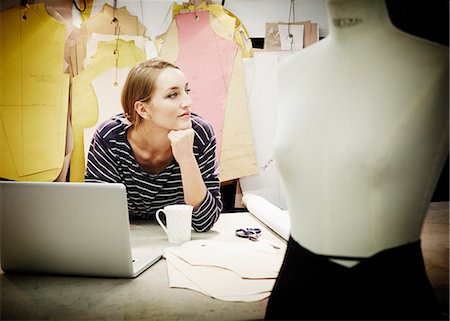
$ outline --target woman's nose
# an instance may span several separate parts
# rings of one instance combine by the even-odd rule
[[[192,101],[191,97],[187,94],[185,95],[184,95],[181,105],[182,108],[187,108],[191,106],[192,102]]]

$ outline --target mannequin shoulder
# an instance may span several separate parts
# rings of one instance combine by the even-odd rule
[[[285,58],[280,62],[279,67],[280,71],[287,72],[296,66],[302,67],[307,66],[312,62],[316,62],[325,57],[325,55],[329,52],[328,45],[328,39],[323,39],[308,47],[302,49],[290,55]]]
[[[389,40],[388,44],[390,44],[393,50],[397,51],[403,59],[409,59],[415,63],[425,62],[432,65],[441,66],[446,68],[448,66],[449,50],[448,46],[445,46],[417,36],[409,34],[397,29],[397,33]]]

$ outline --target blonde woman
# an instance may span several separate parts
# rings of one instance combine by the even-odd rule
[[[208,231],[217,220],[223,206],[220,193],[219,170],[215,156],[216,141],[213,129],[210,124],[199,116],[191,112],[192,101],[189,95],[189,87],[187,78],[177,66],[162,60],[152,59],[138,64],[130,71],[122,91],[122,104],[124,112],[108,119],[98,127],[92,141],[89,152],[85,177],[86,182],[124,183],[127,190],[129,216],[147,219],[152,218],[157,210],[167,205],[183,203],[193,205],[192,227],[198,232]]]

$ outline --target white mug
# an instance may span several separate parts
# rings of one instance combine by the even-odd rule
[[[177,205],[170,205],[166,206],[162,209],[159,209],[156,213],[156,218],[158,222],[166,233],[168,237],[169,243],[178,244],[191,240],[191,227],[193,206],[184,204]],[[166,217],[166,221],[167,227],[163,224],[159,216],[161,212],[164,213]]]

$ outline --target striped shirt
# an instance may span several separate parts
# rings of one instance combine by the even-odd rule
[[[161,172],[157,174],[150,174],[143,170],[137,161],[127,137],[127,131],[131,126],[130,122],[121,113],[103,122],[97,129],[93,137],[89,150],[85,176],[85,182],[92,182],[122,183],[126,186],[129,216],[147,219],[154,217],[157,210],[167,205],[178,204],[184,204],[184,196],[180,168],[175,159]],[[195,133],[193,151],[205,184],[207,188],[207,194],[197,209],[193,210],[192,226],[196,232],[203,232],[209,230],[217,220],[223,207],[220,191],[219,172],[215,156],[216,142],[212,126],[199,116],[191,113],[192,127]]]

